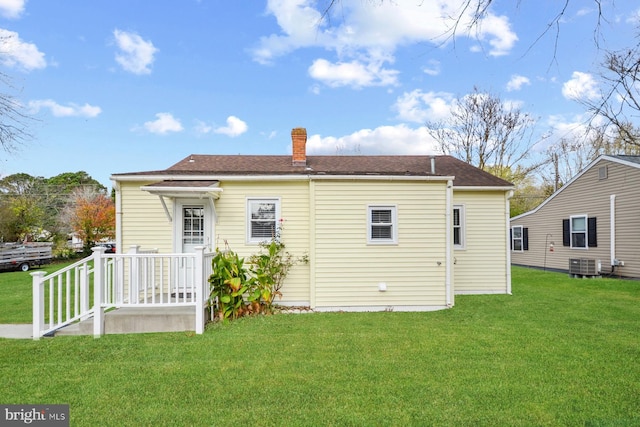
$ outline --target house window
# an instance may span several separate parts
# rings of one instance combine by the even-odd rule
[[[197,206],[185,206],[183,209],[183,244],[204,244],[204,208]]]
[[[453,241],[455,249],[460,249],[464,248],[465,244],[464,225],[464,206],[460,205],[454,205],[453,210]]]
[[[277,219],[280,215],[280,201],[277,199],[247,199],[247,243],[258,243],[275,238],[277,233]]]
[[[368,243],[375,244],[397,244],[397,215],[395,206],[368,206]]]
[[[520,252],[529,250],[528,245],[528,227],[518,226],[513,226],[511,229],[511,250]]]
[[[587,248],[587,217],[585,216],[570,217],[571,248]]]
[[[590,247],[597,247],[597,217],[588,217],[585,215],[575,215],[567,219],[563,219],[563,246],[579,249],[584,249]]]

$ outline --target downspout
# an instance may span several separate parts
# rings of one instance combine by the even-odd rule
[[[115,203],[116,225],[115,231],[116,243],[116,252],[122,253],[123,244],[122,239],[122,207],[121,192],[120,183],[116,180],[112,181],[115,192]]]
[[[311,309],[315,309],[317,301],[316,298],[316,218],[315,214],[316,210],[316,194],[315,190],[316,185],[313,179],[309,178],[309,261],[308,266],[309,270],[309,304]]]
[[[615,237],[616,233],[616,221],[615,223],[616,216],[615,205],[616,195],[610,195],[610,256],[610,265],[613,267],[616,263],[616,242]]]
[[[449,308],[453,306],[452,291],[452,233],[451,219],[452,211],[453,185],[453,181],[448,179],[446,188],[445,225],[445,284],[446,304]]]
[[[506,253],[506,286],[507,294],[512,295],[511,278],[511,263],[510,236],[510,199],[514,196],[514,192],[515,191],[511,190],[506,193],[505,204],[505,212],[506,234],[506,243],[505,247]]]

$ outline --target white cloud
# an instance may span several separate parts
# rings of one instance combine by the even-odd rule
[[[640,22],[640,9],[636,9],[636,10],[629,14],[630,15],[626,18],[626,22],[629,23],[636,25],[638,25]]]
[[[14,19],[19,18],[24,11],[26,0],[0,0],[0,15],[6,18],[10,19]]]
[[[205,135],[210,133],[213,131],[213,127],[205,122],[198,120],[196,120],[196,124],[194,130],[197,135]]]
[[[436,76],[440,74],[441,71],[440,66],[440,62],[436,60],[430,60],[427,66],[423,67],[423,72],[428,75],[432,76]]]
[[[236,137],[246,132],[248,128],[246,123],[240,119],[234,116],[229,116],[226,121],[227,125],[223,127],[219,127],[214,130],[215,133],[222,134],[226,135],[230,137]]]
[[[412,128],[401,124],[394,126],[383,126],[373,129],[363,129],[342,137],[322,137],[318,135],[311,135],[307,142],[307,153],[312,154],[356,154],[381,155],[385,154],[402,155],[421,155],[437,153],[436,143],[429,134],[426,127]]]
[[[518,40],[517,36],[510,28],[507,16],[497,16],[490,14],[483,19],[479,26],[477,33],[480,40],[485,41],[488,39],[489,46],[492,46],[488,53],[492,56],[503,56],[508,54]]]
[[[529,85],[531,84],[530,79],[524,76],[518,75],[512,75],[510,80],[509,81],[506,86],[507,91],[515,91],[519,90],[525,85]]]
[[[18,33],[4,29],[0,29],[0,38],[3,42],[1,60],[2,64],[9,67],[16,67],[28,71],[45,68],[47,64],[44,57],[44,53],[40,52],[35,44],[22,41],[19,36]]]
[[[597,99],[599,95],[597,83],[591,74],[575,71],[574,71],[571,79],[563,84],[562,91],[563,96],[568,99],[575,100],[585,99],[590,100]]]
[[[54,117],[80,117],[93,118],[98,116],[102,111],[100,107],[89,105],[90,104],[79,105],[72,103],[66,106],[59,104],[53,100],[50,99],[38,100],[29,101],[28,106],[29,110],[33,113],[37,113],[42,109],[49,109]]]
[[[309,0],[268,0],[267,13],[275,17],[280,28],[280,33],[263,37],[251,52],[255,61],[266,64],[297,49],[312,47],[319,47],[336,53],[339,64],[353,64],[352,60],[357,59],[361,64],[375,63],[376,58],[382,58],[382,62],[393,61],[393,55],[398,47],[418,43],[428,43],[440,46],[448,42],[446,36],[450,33],[453,23],[452,17],[458,16],[466,0],[443,0],[408,2],[399,3],[390,1],[370,3],[362,1],[342,2],[331,10],[337,16],[323,17],[325,4]],[[498,56],[507,54],[518,39],[510,27],[508,19],[503,16],[496,16],[489,10],[475,31],[457,33],[457,37],[475,37],[489,46],[489,55]],[[459,23],[459,28],[465,28],[465,24],[470,22],[470,12],[466,12]],[[391,85],[396,83],[395,78],[378,81]],[[377,65],[382,70],[382,64]]]
[[[179,120],[173,117],[173,115],[169,113],[164,112],[162,113],[158,113],[155,115],[157,119],[153,121],[149,121],[144,123],[144,127],[147,131],[151,133],[163,135],[172,132],[179,132],[183,130],[183,126]]]
[[[155,54],[158,50],[151,41],[145,41],[137,33],[123,31],[116,29],[113,33],[119,51],[115,57],[117,62],[122,66],[124,70],[138,75],[151,73],[151,64],[153,63]]]
[[[398,117],[400,120],[418,123],[435,122],[445,119],[450,113],[455,98],[452,94],[444,92],[423,92],[418,89],[411,92],[406,92],[397,99],[393,107],[398,113]]]
[[[381,63],[374,63],[364,64],[358,61],[344,62],[333,64],[324,59],[316,59],[309,69],[309,75],[313,78],[323,82],[330,87],[350,86],[358,88],[368,86],[379,86],[396,85],[398,71],[381,68]]]

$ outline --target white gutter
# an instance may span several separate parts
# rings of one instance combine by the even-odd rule
[[[123,182],[172,181],[208,181],[212,180],[225,181],[297,181],[320,180],[375,180],[394,181],[398,180],[405,181],[442,181],[453,180],[455,176],[424,176],[402,175],[379,175],[375,174],[367,175],[325,175],[321,174],[315,175],[301,175],[297,174],[285,175],[179,175],[158,174],[154,175],[133,175],[111,176],[111,180]],[[486,189],[501,190],[501,187],[491,187]],[[476,189],[481,187],[468,187],[471,189]],[[199,187],[201,190],[208,187]]]
[[[506,195],[505,202],[505,212],[506,234],[506,247],[505,245],[506,253],[506,276],[507,294],[512,295],[511,276],[511,262],[510,237],[510,199],[514,196],[514,191],[510,190]]]
[[[615,205],[616,195],[610,195],[610,261],[611,259],[610,265],[614,266],[616,258],[616,238],[615,240],[616,234],[616,207]]]
[[[512,190],[515,188],[512,186],[454,186],[454,190],[459,191],[507,191]]]
[[[452,234],[451,217],[452,213],[453,185],[452,179],[447,182],[446,192],[445,231],[445,283],[446,305],[449,307],[453,306],[452,296],[453,294],[452,289],[452,282],[451,278],[452,272]]]
[[[112,181],[115,192],[115,204],[116,226],[115,232],[116,248],[116,253],[122,253],[122,203],[120,186],[117,181]]]

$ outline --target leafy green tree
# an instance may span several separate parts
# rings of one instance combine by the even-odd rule
[[[3,214],[2,225],[2,240],[6,241],[29,240],[36,240],[45,226],[45,219],[44,206],[39,195],[39,189],[45,179],[41,177],[34,177],[25,173],[18,173],[6,177],[0,180],[0,202]]]

